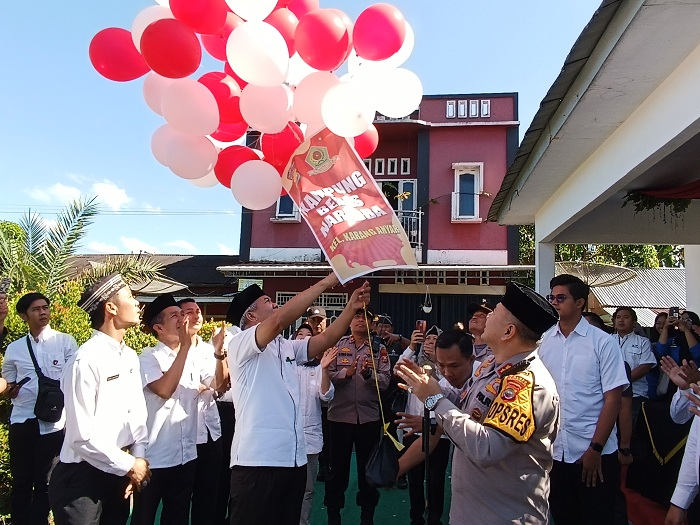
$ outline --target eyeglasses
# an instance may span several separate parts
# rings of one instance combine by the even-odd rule
[[[568,299],[567,295],[563,294],[551,295],[551,294],[546,296],[547,301],[551,303],[557,302],[555,303],[560,304],[564,302]]]

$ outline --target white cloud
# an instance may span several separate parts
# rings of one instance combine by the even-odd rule
[[[118,253],[120,251],[118,247],[97,241],[93,241],[88,244],[87,247],[90,251],[97,253],[101,253],[110,254]]]
[[[81,175],[73,173],[68,173],[66,177],[76,184],[85,184],[89,181],[88,177]]]
[[[26,190],[27,194],[34,199],[49,204],[54,203],[67,204],[76,199],[80,198],[82,192],[77,187],[64,185],[65,184],[57,183],[47,188],[41,188],[37,187]]]
[[[193,254],[198,252],[196,247],[190,243],[184,240],[175,240],[177,241],[168,242],[164,244],[171,247],[178,248],[184,252],[182,253]]]
[[[46,218],[42,216],[40,217],[39,217],[43,224],[46,229],[49,230],[54,229],[57,224],[57,220],[55,219],[46,219]]]
[[[217,245],[222,255],[236,255],[237,251],[230,247],[221,243],[217,243]]]
[[[132,201],[131,197],[129,197],[124,189],[120,188],[115,184],[107,180],[102,182],[94,183],[92,187],[92,192],[97,195],[98,200],[106,205],[114,211],[118,211],[125,205]]]
[[[143,252],[155,254],[160,252],[156,248],[138,239],[122,236],[121,235],[120,239],[123,245],[129,252],[134,253],[138,253]]]
[[[154,206],[148,203],[144,203],[144,208],[148,211],[154,213],[158,213],[162,211],[162,210],[160,207],[156,206]]]

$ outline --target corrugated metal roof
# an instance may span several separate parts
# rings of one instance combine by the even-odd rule
[[[603,307],[629,306],[634,308],[667,309],[673,306],[685,308],[686,302],[685,268],[656,268],[654,269],[634,269],[639,274],[635,278],[620,284],[602,287],[592,287],[592,292]]]

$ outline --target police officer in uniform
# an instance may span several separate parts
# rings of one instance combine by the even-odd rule
[[[503,300],[488,317],[482,338],[494,352],[474,373],[457,406],[446,399],[439,384],[412,362],[397,365],[397,373],[404,381],[406,388],[424,402],[427,409],[435,411],[438,423],[457,448],[453,458],[452,481],[453,490],[450,523],[454,525],[506,523],[546,524],[548,520],[549,471],[552,465],[552,444],[558,428],[559,400],[552,377],[537,356],[537,341],[557,320],[556,312],[546,300],[531,289],[516,283],[509,283]],[[423,460],[420,443],[416,441],[400,459],[401,472]],[[438,431],[431,439],[431,448],[437,444]]]

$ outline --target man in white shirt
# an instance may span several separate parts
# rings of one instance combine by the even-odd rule
[[[197,454],[197,406],[200,384],[217,388],[223,383],[223,362],[217,358],[214,371],[194,352],[190,351],[192,347],[192,335],[189,331],[189,317],[183,317],[181,309],[171,294],[163,294],[147,305],[143,315],[143,322],[159,340],[155,347],[144,349],[140,357],[141,369],[148,416],[148,445],[145,456],[151,466],[152,475],[149,486],[135,497],[131,525],[153,525],[158,508],[162,501],[161,523],[171,525],[188,525]]]
[[[552,375],[561,399],[560,430],[553,444],[554,463],[551,474],[550,509],[556,523],[602,525],[614,523],[614,504],[620,483],[620,468],[617,457],[618,447],[615,425],[620,409],[622,391],[628,383],[621,351],[616,341],[603,331],[589,324],[582,315],[591,288],[574,275],[561,274],[550,281],[551,294],[547,298],[559,314],[559,322],[544,335],[539,351],[540,358]]]
[[[369,302],[369,283],[355,290],[342,313],[325,331],[308,339],[297,341],[290,341],[281,337],[282,331],[299,318],[324,291],[337,285],[338,281],[334,275],[330,275],[279,307],[255,284],[234,296],[232,303],[232,320],[240,325],[242,332],[234,336],[229,346],[228,360],[237,422],[231,452],[231,522],[236,525],[298,525],[306,480],[306,447],[300,403],[300,388],[296,367],[318,356],[337,342],[347,329],[356,310]]]
[[[217,474],[222,464],[222,430],[220,417],[215,398],[217,392],[212,388],[200,383],[197,405],[197,457],[192,498],[191,521],[192,525],[211,525],[215,523],[217,514],[216,509],[219,486]],[[198,334],[203,324],[202,312],[193,298],[185,298],[177,302],[181,309],[183,316],[189,318],[189,332],[191,339],[190,353],[203,363],[208,375],[215,375],[217,359],[224,365],[223,383],[228,383],[228,369],[225,362],[225,355],[222,351],[225,330],[219,330],[212,339],[212,344],[203,341]]]
[[[11,508],[12,522],[21,525],[48,523],[49,506],[48,493],[48,475],[52,463],[59,453],[63,442],[63,429],[65,425],[65,411],[57,422],[39,420],[34,412],[38,391],[38,375],[30,349],[42,374],[50,379],[59,380],[66,363],[77,350],[77,344],[72,336],[53,330],[50,326],[50,303],[48,298],[40,293],[33,292],[23,296],[17,301],[16,310],[19,315],[28,325],[28,334],[8,345],[2,365],[2,375],[8,384],[3,395],[12,398],[9,434],[10,468],[12,476]]]
[[[151,476],[144,455],[147,442],[145,403],[141,383],[138,356],[123,341],[126,329],[139,324],[139,304],[119,274],[113,274],[100,280],[84,292],[78,305],[89,314],[93,333],[91,338],[83,344],[66,367],[60,384],[65,394],[66,420],[66,434],[60,456],[60,461],[52,472],[49,493],[55,525],[125,525],[129,514],[129,495],[146,484]]]

